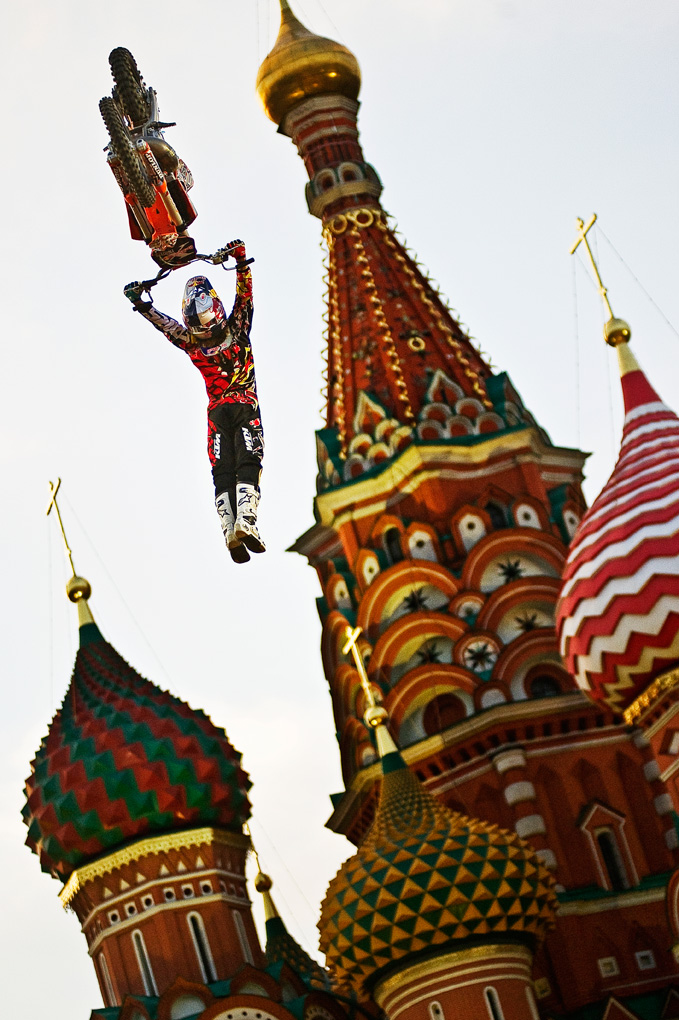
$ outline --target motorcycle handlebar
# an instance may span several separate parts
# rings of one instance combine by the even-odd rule
[[[228,259],[233,257],[232,249],[221,248],[212,255],[208,255],[198,254],[183,265],[189,265],[195,262],[200,261],[208,262],[214,265],[222,265],[222,269],[228,269],[224,264]],[[177,266],[172,268],[160,269],[156,277],[141,282],[141,287],[143,291],[148,292],[162,280],[168,277],[174,269],[183,267]],[[237,264],[237,266],[229,267],[232,271],[238,268],[238,264],[242,267],[252,263],[256,260],[251,257]]]

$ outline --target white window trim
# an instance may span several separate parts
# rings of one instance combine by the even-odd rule
[[[244,962],[254,967],[254,959],[241,913],[236,910],[232,910],[232,914],[237,935],[243,955]]]
[[[496,989],[491,986],[487,986],[484,990],[484,997],[486,1006],[490,1020],[506,1020],[503,1012],[499,996]]]
[[[145,990],[146,996],[157,996],[158,992],[155,978],[146,946],[143,935],[139,929],[135,929],[132,933],[132,940],[140,972]]]
[[[203,979],[207,983],[211,983],[218,980],[216,968],[202,917],[197,912],[193,911],[187,915],[187,922]],[[195,922],[202,942],[201,948],[192,923],[192,918]],[[210,972],[207,974],[203,956],[206,958]]]
[[[104,987],[105,992],[108,999],[107,1006],[118,1006],[117,997],[114,990],[106,956],[102,950],[96,958]]]

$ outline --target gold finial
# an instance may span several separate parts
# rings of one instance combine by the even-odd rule
[[[87,579],[77,575],[70,546],[69,546],[57,500],[57,496],[61,483],[61,478],[58,478],[56,485],[50,481],[50,500],[45,514],[49,516],[52,510],[55,510],[71,569],[73,574],[66,586],[66,592],[69,599],[78,606],[79,625],[95,623],[86,601],[91,597],[91,586]]]
[[[584,243],[595,276],[599,291],[609,316],[604,326],[604,337],[607,344],[615,347],[628,343],[631,337],[631,329],[627,322],[614,316],[612,308],[596,262],[588,241],[587,234],[597,220],[597,215],[593,214],[586,226],[582,219],[578,218],[576,222],[579,237],[569,251],[573,255],[580,244]]]
[[[269,920],[279,915],[272,898],[270,892],[273,882],[270,876],[262,871],[259,856],[253,841],[249,823],[245,822],[243,828],[250,841],[250,846],[256,861],[258,872],[254,880],[255,889],[262,895],[264,904],[265,920]]]
[[[362,627],[353,628],[348,624],[345,631],[346,641],[341,651],[346,655],[351,651],[368,706],[363,717],[365,723],[368,728],[375,730],[377,745],[381,757],[398,750],[385,724],[388,718],[388,714],[384,707],[378,704],[367,674],[363,658],[357,644],[358,637],[362,634]]]
[[[316,35],[304,26],[295,15],[287,0],[280,0],[281,22],[276,43],[259,68],[256,84],[256,88],[267,114],[276,124],[281,125],[290,110],[304,100],[315,96],[338,93],[356,101],[361,82],[358,64],[354,55],[342,44]]]

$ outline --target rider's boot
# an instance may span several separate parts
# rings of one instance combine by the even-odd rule
[[[258,488],[248,483],[237,483],[236,491],[237,515],[234,528],[235,535],[251,552],[258,553],[264,552],[265,548],[257,529],[257,513],[260,496]]]
[[[240,539],[236,537],[234,528],[236,519],[232,507],[229,493],[225,492],[216,497],[216,505],[227,548],[234,562],[239,563],[247,562],[250,558],[248,551],[242,543]]]

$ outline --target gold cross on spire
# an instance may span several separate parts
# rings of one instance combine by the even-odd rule
[[[351,651],[363,690],[369,707],[374,708],[377,704],[372,688],[369,681],[362,655],[357,645],[357,641],[362,632],[362,627],[357,627],[353,629],[348,624],[345,631],[346,641],[342,649],[343,654],[347,654]]]
[[[579,218],[575,221],[578,232],[578,238],[570,250],[570,254],[574,254],[580,244],[584,243],[598,286],[599,291],[609,315],[610,318],[614,318],[613,312],[607,294],[607,290],[602,281],[597,264],[588,241],[587,235],[589,231],[597,221],[597,215],[593,214],[589,222],[585,225],[583,220]]]
[[[368,677],[362,655],[357,645],[357,641],[362,632],[362,627],[353,628],[348,624],[345,630],[346,640],[341,652],[346,655],[351,651],[368,707],[365,712],[363,718],[367,728],[375,730],[377,747],[381,758],[388,754],[396,752],[397,748],[392,739],[385,725],[388,715],[386,709],[378,703]]]
[[[49,484],[51,497],[47,508],[46,515],[49,516],[53,508],[55,510],[69,561],[74,576],[76,576],[76,572],[71,550],[68,543],[57,500],[57,496],[61,483],[61,478],[58,478],[55,486],[50,480]]]
[[[600,293],[609,317],[604,326],[604,337],[608,344],[616,347],[624,343],[628,343],[631,336],[631,329],[625,321],[615,317],[595,259],[588,241],[587,234],[597,220],[597,215],[593,214],[590,220],[586,225],[582,219],[578,218],[576,222],[579,237],[570,249],[570,254],[574,254],[581,243],[585,246]]]

